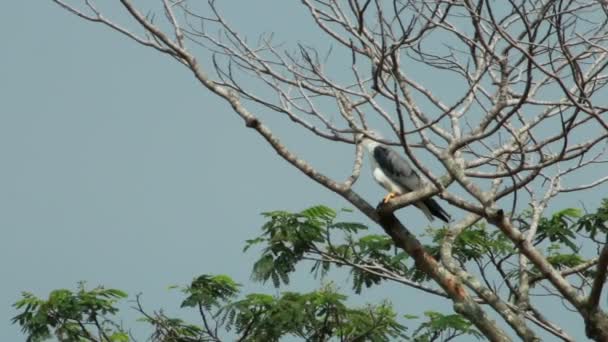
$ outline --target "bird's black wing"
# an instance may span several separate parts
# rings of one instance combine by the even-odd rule
[[[379,145],[374,148],[373,157],[378,165],[389,178],[393,181],[409,191],[413,191],[418,189],[424,185],[422,181],[418,175],[408,162],[395,151],[387,147]]]
[[[406,160],[395,151],[385,146],[379,145],[374,149],[373,157],[378,165],[391,180],[400,185],[405,189],[409,191],[414,191],[424,186],[424,182]],[[451,218],[449,214],[432,198],[427,198],[421,201],[428,209],[432,215],[447,223]]]

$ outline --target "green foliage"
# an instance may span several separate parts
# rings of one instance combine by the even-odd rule
[[[558,270],[562,270],[577,266],[585,261],[581,255],[573,253],[564,253],[562,252],[564,248],[561,244],[551,244],[547,249],[547,261]],[[540,271],[534,266],[530,272],[538,277],[540,275]],[[579,273],[589,275],[590,275],[592,271],[584,270]]]
[[[346,337],[345,340],[358,341],[392,341],[406,338],[405,331],[408,329],[403,325],[396,322],[396,315],[390,303],[386,302],[376,306],[369,306],[364,309],[349,311],[345,319],[339,327],[339,331],[338,335]]]
[[[240,334],[242,341],[276,341],[287,335],[300,337],[305,340],[323,340],[334,337],[347,340],[384,341],[405,339],[406,327],[397,322],[397,316],[389,303],[384,303],[357,308],[351,308],[346,305],[346,297],[328,285],[318,291],[307,293],[286,292],[278,296],[252,293],[240,296],[240,285],[226,275],[200,275],[187,286],[179,287],[185,297],[181,304],[181,308],[193,308],[201,314],[205,326],[191,324],[179,318],[169,316],[162,312],[146,313],[137,299],[138,310],[142,315],[141,321],[148,323],[154,329],[151,338],[155,341],[196,341],[219,340],[216,325]],[[262,235],[246,242],[245,251],[255,245],[262,246],[261,257],[254,263],[253,280],[265,281],[272,280],[275,287],[287,283],[297,264],[314,256],[322,258],[315,261],[311,271],[325,273],[335,263],[321,257],[330,253],[338,257],[338,266],[356,263],[363,265],[381,265],[404,275],[411,271],[405,265],[408,255],[395,249],[390,238],[383,235],[355,235],[368,229],[362,224],[337,220],[337,212],[324,206],[316,206],[297,213],[282,211],[267,212],[263,214],[268,220],[262,228]],[[48,338],[53,332],[58,337],[53,321],[36,319],[31,310],[40,306],[42,301],[30,294],[24,294],[24,298],[16,304],[17,309],[27,309],[14,318],[21,325],[32,341]],[[383,280],[381,276],[353,267],[353,286],[358,293],[363,289],[379,283]],[[91,342],[94,332],[80,326],[67,326],[71,329],[71,335]],[[103,303],[88,311],[89,316],[99,316],[116,312],[113,306]],[[105,341],[127,341],[130,336],[120,330],[107,330]],[[63,310],[58,312],[54,320],[65,322],[71,311]],[[81,299],[87,299],[85,292],[81,292]],[[124,294],[107,290],[111,294]],[[336,233],[342,234],[339,238],[335,238]]]
[[[265,282],[271,279],[275,287],[289,283],[289,274],[295,271],[296,265],[306,259],[316,259],[312,269],[313,273],[324,275],[332,266],[355,265],[379,265],[404,276],[423,279],[422,273],[406,266],[407,254],[394,248],[392,240],[386,235],[372,235],[356,236],[368,228],[358,223],[337,221],[337,212],[324,206],[316,206],[297,213],[278,211],[269,212],[262,214],[270,220],[262,227],[262,235],[247,242],[245,250],[256,244],[264,246],[261,256],[255,263],[252,276],[254,280]],[[372,273],[362,268],[354,267],[351,271],[353,278],[353,288],[356,293],[382,282],[384,278],[380,275]],[[329,262],[328,255],[335,256],[334,262]]]
[[[577,245],[577,232],[582,233],[587,233],[592,239],[596,239],[599,234],[606,234],[608,229],[605,223],[608,218],[608,200],[604,199],[601,205],[596,212],[583,215],[581,209],[569,208],[557,212],[548,218],[541,218],[539,222],[538,231],[536,236],[535,243],[537,245],[546,240],[551,241],[550,245],[546,247],[547,261],[553,265],[556,269],[561,270],[568,269],[580,265],[586,261],[580,253],[580,246]],[[579,274],[590,276],[594,273],[590,270],[581,270]],[[539,271],[534,267],[531,272],[538,275]]]
[[[496,257],[505,256],[515,252],[511,242],[499,230],[489,230],[486,224],[482,222],[474,225],[464,230],[455,240],[453,246],[453,257],[462,262],[474,260],[479,260],[490,255]],[[448,230],[447,228],[439,229],[428,229],[434,243],[439,244],[443,241]],[[434,248],[438,253],[437,247]]]
[[[407,254],[394,248],[393,243],[389,236],[381,235],[366,235],[343,246],[344,249],[353,251],[350,260],[355,263],[364,264],[372,264],[379,265],[403,274],[407,274],[408,270],[404,261],[408,258]],[[381,282],[384,278],[359,268],[352,269],[353,279],[353,288],[356,293],[361,293],[364,287],[368,288]]]
[[[350,309],[345,304],[346,296],[338,293],[329,285],[318,291],[303,294],[291,292],[287,292],[279,297],[257,294],[251,294],[244,299],[228,306],[224,309],[223,318],[227,325],[234,328],[238,334],[248,333],[246,341],[279,341],[281,337],[288,335],[298,336],[308,341],[322,341],[334,336],[340,336],[342,340],[389,341],[395,338],[405,338],[405,327],[396,322],[396,314],[390,305],[385,303],[377,306],[370,306],[360,309]]]
[[[591,239],[597,239],[598,234],[608,234],[608,199],[603,199],[601,205],[595,213],[587,214],[581,217],[575,225],[576,231],[580,232],[584,232],[588,233]]]
[[[325,241],[326,227],[332,223],[337,214],[332,209],[322,206],[316,206],[295,214],[283,211],[266,212],[262,214],[270,220],[262,228],[262,236],[253,240],[248,240],[245,250],[256,244],[264,243],[268,246],[264,250],[261,257],[254,265],[253,279],[264,282],[271,279],[276,288],[282,283],[288,284],[289,280],[289,273],[295,271],[295,264],[301,260],[306,252],[313,247],[315,243]]]
[[[544,217],[540,219],[535,240],[535,245],[547,239],[552,243],[557,242],[566,246],[574,252],[578,252],[578,246],[575,244],[576,236],[572,227],[576,220],[581,217],[581,210],[574,208],[568,208],[555,213],[549,218]]]
[[[129,335],[125,332],[114,332],[113,334],[109,336],[109,338],[110,342],[129,342],[130,340]]]
[[[151,341],[220,341],[216,329],[211,328],[210,320],[228,330],[234,330],[240,337],[240,341],[277,341],[286,336],[296,336],[306,340],[325,340],[338,336],[345,340],[386,341],[406,338],[404,326],[396,321],[397,315],[390,304],[371,305],[361,308],[349,308],[346,303],[347,297],[339,293],[331,286],[326,286],[319,290],[308,293],[285,292],[279,296],[252,293],[239,300],[233,300],[238,295],[239,287],[231,278],[224,276],[201,275],[182,290],[186,297],[181,307],[197,307],[205,323],[204,327],[189,323],[179,318],[169,316],[162,312],[146,313],[137,298],[138,311],[142,314],[140,321],[147,323],[153,328]],[[117,290],[98,288],[87,292],[82,286],[79,291],[57,290],[51,293],[47,301],[26,292],[14,306],[21,311],[12,322],[20,324],[30,341],[41,341],[50,339],[53,335],[63,341],[83,341],[126,342],[130,341],[128,333],[119,329],[106,315],[113,315],[118,311],[114,306],[117,300],[126,298],[126,294]]]
[[[167,316],[162,312],[151,314],[146,314],[139,320],[149,324],[155,329],[150,338],[151,341],[159,341],[166,342],[181,341],[185,342],[196,341],[209,341],[210,333],[199,326],[188,323],[181,319]]]
[[[151,325],[151,341],[222,341],[217,330],[232,331],[242,341],[278,341],[287,336],[316,341],[324,340],[373,341],[410,340],[419,342],[447,340],[466,335],[479,340],[482,336],[462,315],[425,311],[426,320],[408,337],[406,327],[399,322],[392,306],[388,302],[357,308],[347,306],[347,297],[330,285],[309,293],[284,292],[275,296],[257,293],[240,294],[241,286],[227,275],[204,275],[196,277],[188,286],[179,287],[184,296],[180,308],[191,309],[200,314],[203,324],[193,324],[160,311],[151,313],[144,311],[138,297],[136,310],[142,315],[140,320]],[[315,206],[297,213],[278,211],[263,213],[266,220],[260,236],[246,242],[245,251],[256,245],[262,248],[260,258],[254,263],[252,279],[265,282],[271,279],[275,287],[286,284],[299,263],[306,261],[313,264],[311,273],[323,276],[333,267],[350,267],[353,288],[357,294],[388,279],[387,274],[422,283],[430,279],[413,265],[413,260],[404,252],[395,248],[390,236],[364,233],[368,229],[360,223],[338,221],[338,212],[324,206]],[[118,311],[116,303],[128,295],[118,290],[99,287],[87,291],[81,283],[76,291],[61,289],[52,291],[46,300],[27,292],[13,305],[19,312],[13,319],[13,323],[19,324],[29,341],[41,341],[54,337],[62,341],[128,342],[131,336],[113,320]],[[595,241],[608,232],[608,200],[596,212],[583,215],[576,209],[565,209],[540,220],[535,245],[545,248],[548,261],[558,270],[569,269],[587,261],[578,253],[577,238],[585,233]],[[518,276],[517,268],[508,269],[518,254],[512,242],[496,229],[490,229],[482,222],[465,229],[453,242],[453,255],[462,266],[495,264],[505,281]],[[447,228],[430,229],[427,234],[431,241],[426,249],[435,256],[448,232]],[[529,213],[516,218],[522,225],[520,229],[526,232]],[[539,271],[533,268],[528,271],[538,277]],[[592,270],[582,270],[578,274],[591,274]]]
[[[128,341],[128,336],[114,324],[107,320],[107,316],[111,316],[119,312],[115,305],[118,300],[128,297],[125,293],[119,290],[100,287],[90,290],[86,290],[82,282],[75,292],[65,289],[59,289],[51,292],[47,300],[41,299],[28,292],[24,292],[21,299],[14,304],[15,309],[22,311],[11,320],[20,325],[23,331],[28,337],[28,341],[42,341],[49,338],[52,331],[60,340],[75,341],[87,340],[93,334],[85,327],[90,326],[96,327],[101,335],[105,337],[105,341]]]
[[[218,275],[214,276],[208,275],[201,275],[193,280],[191,284],[183,289],[183,292],[187,295],[186,299],[182,302],[181,307],[203,307],[208,310],[214,307],[220,307],[224,303],[238,294],[240,285],[235,282],[229,277],[225,275]]]
[[[330,235],[331,230],[338,230],[350,234],[367,229],[363,224],[349,222],[334,222],[338,214],[334,210],[324,206],[315,206],[297,213],[292,213],[284,211],[277,211],[262,213],[269,221],[262,228],[262,236],[246,242],[245,251],[254,245],[261,244],[265,245],[261,256],[254,264],[252,279],[265,282],[271,279],[275,287],[289,283],[289,274],[295,271],[296,264],[303,260],[310,251],[319,251],[319,245],[331,244]],[[350,253],[346,249],[337,247],[343,253]],[[324,264],[324,271],[328,271],[328,264]]]
[[[553,255],[548,255],[547,259],[553,266],[559,270],[566,268],[570,268],[580,264],[585,261],[580,255],[576,254],[555,254]]]
[[[424,313],[428,320],[420,325],[413,334],[412,339],[418,342],[427,342],[439,340],[448,340],[458,336],[467,335],[478,339],[482,339],[483,335],[475,329],[473,328],[471,323],[463,317],[457,314],[447,315],[438,312],[428,311]]]

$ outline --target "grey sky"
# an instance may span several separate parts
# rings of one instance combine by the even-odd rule
[[[106,29],[79,20],[47,1],[6,3],[0,14],[4,47],[0,59],[0,151],[2,163],[0,170],[0,267],[3,275],[0,284],[0,341],[23,340],[16,326],[8,324],[14,312],[8,309],[23,289],[43,295],[56,288],[73,288],[79,280],[125,289],[132,295],[141,291],[151,308],[176,306],[178,296],[167,290],[167,285],[188,283],[195,275],[206,273],[226,273],[242,283],[248,283],[253,254],[243,255],[243,241],[256,235],[262,222],[260,211],[279,209],[298,210],[318,202],[339,208],[345,205],[338,197],[317,186],[281,160],[223,104],[199,87],[190,75],[176,63],[152,51],[142,48]],[[320,150],[318,146],[299,146],[297,134],[291,139],[295,149],[311,154]],[[330,166],[340,155],[318,155],[315,161]],[[296,283],[303,289],[313,289],[317,283],[305,276]],[[262,291],[265,287],[249,283],[246,289]],[[378,197],[382,192],[369,186]]]
[[[178,295],[167,290],[168,285],[186,283],[201,273],[224,273],[247,285],[245,289],[273,293],[272,287],[248,283],[254,253],[242,254],[243,241],[256,235],[262,222],[259,212],[277,209],[299,210],[319,202],[337,208],[347,206],[343,200],[309,180],[281,159],[226,106],[200,87],[183,67],[164,56],[137,45],[103,27],[87,23],[63,11],[49,1],[9,1],[0,10],[0,37],[3,44],[0,56],[0,266],[0,306],[0,341],[24,340],[17,327],[8,322],[15,312],[9,308],[23,289],[42,295],[55,288],[72,288],[82,279],[92,286],[101,284],[126,290],[132,295],[143,291],[145,303],[151,308],[176,308]],[[299,4],[266,0],[262,1],[221,1],[229,16],[252,35],[280,27],[279,37],[311,38],[321,44],[326,41],[307,32],[307,15],[296,16]],[[346,146],[331,146],[306,138],[308,133],[290,130],[286,143],[331,175],[345,176],[349,169],[351,149]],[[421,314],[427,302],[413,291],[389,285],[352,299],[359,304],[387,297],[411,314]],[[384,194],[372,181],[366,164],[358,190],[373,202]],[[294,281],[294,289],[313,289],[319,283],[304,273]],[[424,224],[422,213],[407,207],[408,225]],[[594,208],[599,203],[600,191],[591,192],[585,203]],[[271,125],[279,131],[290,125],[284,120],[270,118]],[[277,15],[269,15],[259,9],[275,5]],[[431,301],[436,310],[448,302]],[[561,201],[565,205],[576,205],[577,199]],[[349,286],[338,276],[338,284],[348,290]]]

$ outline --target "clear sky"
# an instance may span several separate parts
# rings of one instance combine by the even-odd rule
[[[174,311],[179,297],[167,289],[168,285],[188,283],[194,276],[204,273],[224,273],[247,285],[244,290],[274,292],[270,285],[253,284],[248,280],[255,253],[242,254],[243,241],[255,236],[262,221],[259,212],[278,209],[299,210],[319,202],[337,208],[348,206],[343,200],[304,177],[280,158],[224,104],[200,87],[185,69],[167,57],[135,44],[101,26],[86,23],[47,1],[8,1],[0,12],[0,159],[0,307],[0,341],[24,340],[17,327],[8,322],[15,313],[10,307],[24,289],[43,296],[55,288],[74,288],[77,282],[85,279],[92,287],[99,284],[124,289],[132,295],[142,291],[145,304],[151,309],[164,307]],[[280,27],[279,38],[305,37],[310,23],[306,14],[297,15],[300,3],[265,1],[219,1],[232,18],[252,35]],[[307,133],[288,132],[287,143],[330,175],[344,177],[349,170],[351,149],[346,146],[331,147],[310,139],[303,140]],[[388,297],[405,312],[419,314],[428,308],[439,309],[448,302],[424,299],[414,291],[396,286],[386,286],[359,297],[352,295],[353,302],[362,303]],[[383,192],[371,182],[366,164],[358,191],[375,203]],[[311,290],[319,284],[305,273],[295,279],[292,289]],[[412,226],[423,224],[422,214],[407,207],[408,223]],[[272,117],[269,122],[280,132],[289,123]],[[585,202],[594,208],[599,201],[599,193],[595,193]],[[350,286],[340,274],[334,278],[347,291]],[[269,15],[261,9],[273,6],[279,15]],[[313,36],[313,43],[326,43],[325,38]]]

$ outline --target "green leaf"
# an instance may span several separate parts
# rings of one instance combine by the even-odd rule
[[[546,239],[547,239],[551,242],[558,242],[566,246],[576,253],[579,249],[575,243],[576,239],[576,235],[574,233],[575,219],[581,217],[581,210],[574,208],[568,208],[555,213],[549,218],[542,217],[539,221],[535,243],[536,245]]]
[[[483,338],[483,335],[475,329],[473,327],[472,323],[462,316],[457,314],[446,315],[435,311],[428,311],[423,314],[429,319],[420,325],[414,333],[413,336],[414,341],[430,341],[432,337],[460,335],[467,335],[479,340]]]
[[[588,233],[590,238],[597,239],[598,234],[608,234],[608,199],[603,199],[601,204],[595,213],[590,213],[583,216],[576,223],[575,228],[577,232],[584,232]]]
[[[128,334],[123,332],[116,332],[109,336],[110,341],[113,342],[129,342],[130,339]]]
[[[204,274],[194,279],[189,286],[185,287],[183,291],[187,296],[185,300],[182,302],[181,307],[197,307],[201,306],[207,308],[214,307],[219,307],[238,294],[241,285],[237,283],[231,278],[225,275],[215,275],[215,276]]]
[[[47,300],[39,299],[29,292],[24,292],[21,299],[13,305],[20,312],[11,320],[15,324],[19,324],[27,337],[28,341],[40,341],[50,338],[52,330],[61,340],[80,341],[82,336],[96,335],[100,332],[90,331],[88,327],[102,330],[108,335],[120,332],[109,318],[119,311],[115,305],[118,301],[127,297],[126,293],[120,290],[100,287],[89,290],[85,288],[84,283],[80,283],[77,290],[58,289],[50,292]],[[96,321],[97,317],[105,317],[100,321]]]
[[[304,210],[299,214],[310,219],[320,219],[329,222],[333,221],[336,217],[337,213],[332,209],[328,207],[321,205],[311,207],[305,210]]]

